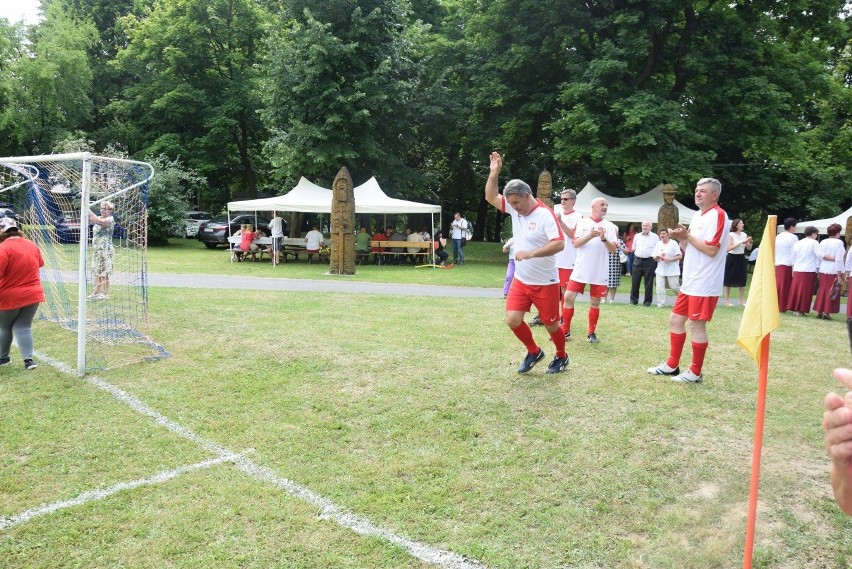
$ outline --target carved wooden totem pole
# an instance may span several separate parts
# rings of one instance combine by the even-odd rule
[[[539,176],[536,194],[537,199],[539,200],[551,209],[553,208],[552,193],[552,177],[549,171],[543,170]]]
[[[675,195],[677,190],[677,186],[673,184],[664,184],[663,191],[664,204],[659,208],[658,213],[657,231],[663,228],[670,229],[677,228],[679,221],[679,210],[674,204]]]
[[[333,193],[330,220],[331,224],[331,252],[329,274],[354,275],[356,265],[355,242],[355,210],[354,187],[351,177],[346,167],[342,167],[335,178],[333,184]]]

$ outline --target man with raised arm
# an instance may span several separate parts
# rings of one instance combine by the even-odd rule
[[[726,213],[718,204],[722,184],[714,178],[702,178],[697,184],[694,192],[696,204],[700,211],[694,214],[689,229],[680,224],[670,231],[670,236],[679,243],[684,255],[683,260],[682,283],[670,316],[670,352],[667,360],[647,370],[651,375],[673,375],[672,381],[686,383],[702,382],[702,368],[709,343],[706,328],[707,323],[711,320],[723,286],[725,262],[731,222]],[[690,367],[681,374],[679,364],[685,343],[687,320],[689,324],[692,342],[692,361]]]
[[[547,373],[560,373],[568,366],[569,359],[565,349],[565,340],[559,325],[559,279],[554,255],[564,248],[564,236],[553,211],[533,197],[531,187],[521,180],[513,179],[506,184],[502,196],[498,190],[498,177],[503,163],[499,153],[492,152],[490,158],[490,172],[485,187],[485,199],[501,212],[511,215],[516,265],[515,274],[506,301],[505,319],[508,326],[527,349],[527,354],[518,369],[518,373],[528,373],[544,356],[544,352],[534,340],[531,328],[524,320],[524,315],[534,305],[537,309],[541,320],[548,332],[556,350],[555,357],[547,368]]]

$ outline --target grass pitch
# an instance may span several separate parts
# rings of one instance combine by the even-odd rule
[[[757,382],[754,362],[734,343],[742,309],[720,307],[709,327],[711,341],[702,385],[679,385],[644,372],[667,354],[667,310],[606,304],[597,330],[602,343],[569,342],[569,371],[552,377],[543,371],[553,352],[542,327],[534,331],[549,357],[525,377],[515,372],[524,351],[502,322],[503,300],[217,290],[151,289],[153,336],[173,353],[172,359],[121,368],[98,376],[202,440],[227,449],[398,536],[493,567],[554,567],[697,568],[742,566]],[[339,525],[315,505],[224,462],[94,499],[0,529],[0,558],[6,567],[426,567],[431,565],[378,535],[362,535]],[[0,372],[0,518],[7,520],[38,507],[132,481],[151,481],[155,475],[211,459],[209,449],[132,408],[111,393],[44,364],[28,374],[16,362]],[[832,503],[821,426],[823,394],[837,389],[829,370],[850,361],[843,324],[784,316],[773,338],[754,567],[847,568],[852,560],[851,521]],[[47,323],[37,323],[36,349],[73,366],[74,340]],[[584,331],[587,305],[579,304],[573,329]],[[494,262],[490,280],[500,277],[501,266]]]

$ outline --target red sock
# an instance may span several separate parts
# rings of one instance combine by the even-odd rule
[[[561,328],[557,328],[554,332],[549,333],[551,339],[554,344],[556,351],[556,357],[566,357],[567,353],[565,349],[566,344],[565,339],[564,332],[562,332]]]
[[[665,364],[671,368],[675,368],[679,366],[679,361],[680,361],[686,337],[686,333],[678,333],[670,332],[670,354],[668,359]]]
[[[701,372],[707,349],[709,344],[708,342],[702,343],[697,343],[693,341],[692,344],[692,363],[689,369],[696,375],[701,375]]]
[[[525,346],[529,354],[534,354],[538,352],[539,348],[534,339],[531,329],[527,323],[523,322],[521,325],[511,330],[516,336]]]
[[[562,314],[563,321],[561,328],[563,332],[563,335],[569,333],[571,330],[571,322],[573,318],[575,309],[572,306],[571,308],[563,307]]]
[[[588,334],[591,334],[595,332],[597,323],[598,323],[600,312],[600,307],[589,307],[589,325]]]

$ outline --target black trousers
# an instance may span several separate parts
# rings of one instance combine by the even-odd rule
[[[634,257],[632,272],[632,277],[630,299],[631,304],[638,304],[639,296],[640,283],[644,281],[644,296],[643,305],[648,306],[652,305],[654,277],[656,266],[656,262],[652,257],[646,258]]]

